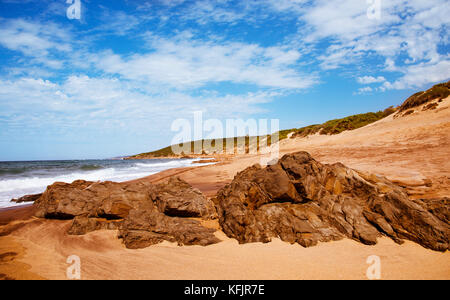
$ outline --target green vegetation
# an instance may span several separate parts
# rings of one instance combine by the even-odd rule
[[[271,145],[271,135],[264,136],[259,136],[255,137],[243,136],[239,137],[229,138],[222,139],[222,148],[224,153],[227,145],[236,147],[238,143],[238,139],[244,139],[246,152],[248,152],[248,149],[250,142],[251,137],[256,139],[257,150],[259,150],[259,143],[261,138],[267,138],[267,145]],[[146,158],[153,157],[151,158],[166,157],[171,157],[176,156],[172,150],[172,145],[164,148],[154,151],[131,156],[129,158],[139,159],[140,158]],[[203,146],[203,155],[207,154],[205,150],[209,148],[205,145],[211,145],[211,149],[216,146],[216,141],[220,141],[220,139],[204,139],[200,141]],[[190,145],[190,153],[194,153],[196,143],[200,143],[199,139],[198,141],[194,141],[188,142]],[[183,143],[178,145],[182,148]],[[190,155],[185,155],[186,158]],[[284,138],[287,138],[287,133],[286,135]]]
[[[434,86],[426,91],[423,91],[416,93],[408,98],[400,107],[399,110],[401,112],[409,109],[423,104],[429,101],[436,99],[444,99],[450,95],[450,81],[438,84]]]
[[[294,135],[297,137],[302,137],[318,133],[325,135],[329,135],[338,134],[344,131],[349,130],[353,130],[367,125],[371,123],[375,122],[388,116],[396,111],[392,106],[382,111],[353,115],[345,118],[331,120],[324,123],[316,125],[312,125],[298,129]]]

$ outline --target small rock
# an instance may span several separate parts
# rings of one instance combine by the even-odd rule
[[[26,195],[16,199],[12,199],[11,202],[19,203],[28,202],[35,202],[40,196],[41,198],[42,193],[38,194],[36,194]]]

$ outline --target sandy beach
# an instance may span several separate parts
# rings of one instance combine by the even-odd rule
[[[69,236],[65,233],[71,221],[45,220],[33,217],[33,207],[29,206],[0,210],[0,279],[66,279],[67,256],[78,255],[81,260],[81,279],[366,279],[367,258],[373,254],[381,258],[381,279],[450,279],[450,254],[430,250],[410,241],[400,245],[385,237],[379,239],[377,245],[369,246],[347,239],[321,244],[308,248],[274,239],[268,244],[254,243],[239,245],[237,241],[229,238],[219,230],[214,234],[223,242],[208,246],[181,246],[167,242],[137,250],[127,249],[117,238],[117,230],[100,230],[81,236]],[[317,135],[301,138],[283,140],[280,144],[281,155],[301,150],[307,151],[321,163],[343,162],[348,167],[385,176],[394,182],[406,188],[411,198],[428,198],[450,196],[450,102],[448,97],[439,106],[437,110],[422,111],[403,117],[395,118],[391,116],[364,127],[332,136]],[[154,183],[162,182],[172,176],[178,176],[200,190],[208,197],[213,197],[218,190],[230,182],[238,171],[259,162],[260,156],[241,155],[233,157],[213,165],[169,170],[140,179]],[[219,229],[218,222],[205,220],[207,226]]]
[[[10,272],[9,276],[19,279],[36,278],[65,279],[67,265],[66,260],[69,255],[78,255],[81,260],[81,279],[174,279],[207,280],[319,279],[367,279],[366,271],[369,266],[366,261],[369,256],[376,255],[381,259],[381,279],[448,279],[450,275],[448,253],[441,253],[425,249],[419,245],[409,242],[399,246],[387,238],[381,238],[376,246],[367,246],[348,239],[329,243],[323,243],[311,248],[304,248],[298,244],[292,245],[277,239],[268,244],[256,243],[239,245],[236,240],[227,238],[221,231],[216,234],[223,242],[209,246],[186,246],[182,247],[166,242],[143,249],[133,250],[125,248],[117,238],[115,231],[97,231],[80,237],[66,236],[64,230],[69,226],[69,221],[52,221],[44,223],[32,223],[18,230],[10,237],[1,237],[2,249],[18,253],[14,268],[7,262],[0,267],[1,273]],[[5,242],[9,242],[10,248],[5,249]]]

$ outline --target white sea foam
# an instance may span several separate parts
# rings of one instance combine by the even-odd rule
[[[25,195],[39,193],[45,191],[46,187],[58,181],[63,182],[70,183],[78,179],[93,181],[107,181],[105,180],[120,182],[139,178],[151,175],[171,168],[186,167],[193,166],[192,162],[199,159],[185,159],[181,160],[172,160],[163,162],[159,161],[138,162],[131,164],[127,167],[117,168],[112,167],[103,169],[88,171],[78,171],[68,174],[57,174],[53,176],[40,176],[24,177],[9,179],[0,179],[0,207],[7,207],[19,205],[9,201],[13,198],[17,198]]]

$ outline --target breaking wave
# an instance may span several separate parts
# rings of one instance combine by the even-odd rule
[[[44,162],[17,162],[19,166],[15,167],[13,163],[9,162],[7,167],[0,166],[0,207],[6,207],[18,205],[9,201],[13,198],[17,198],[29,194],[41,193],[50,185],[57,181],[69,183],[79,179],[91,181],[112,181],[121,182],[144,177],[172,168],[186,167],[193,166],[192,162],[199,159],[162,159],[160,160],[142,160],[136,161],[128,160],[99,160],[94,162],[84,161],[74,161]]]

